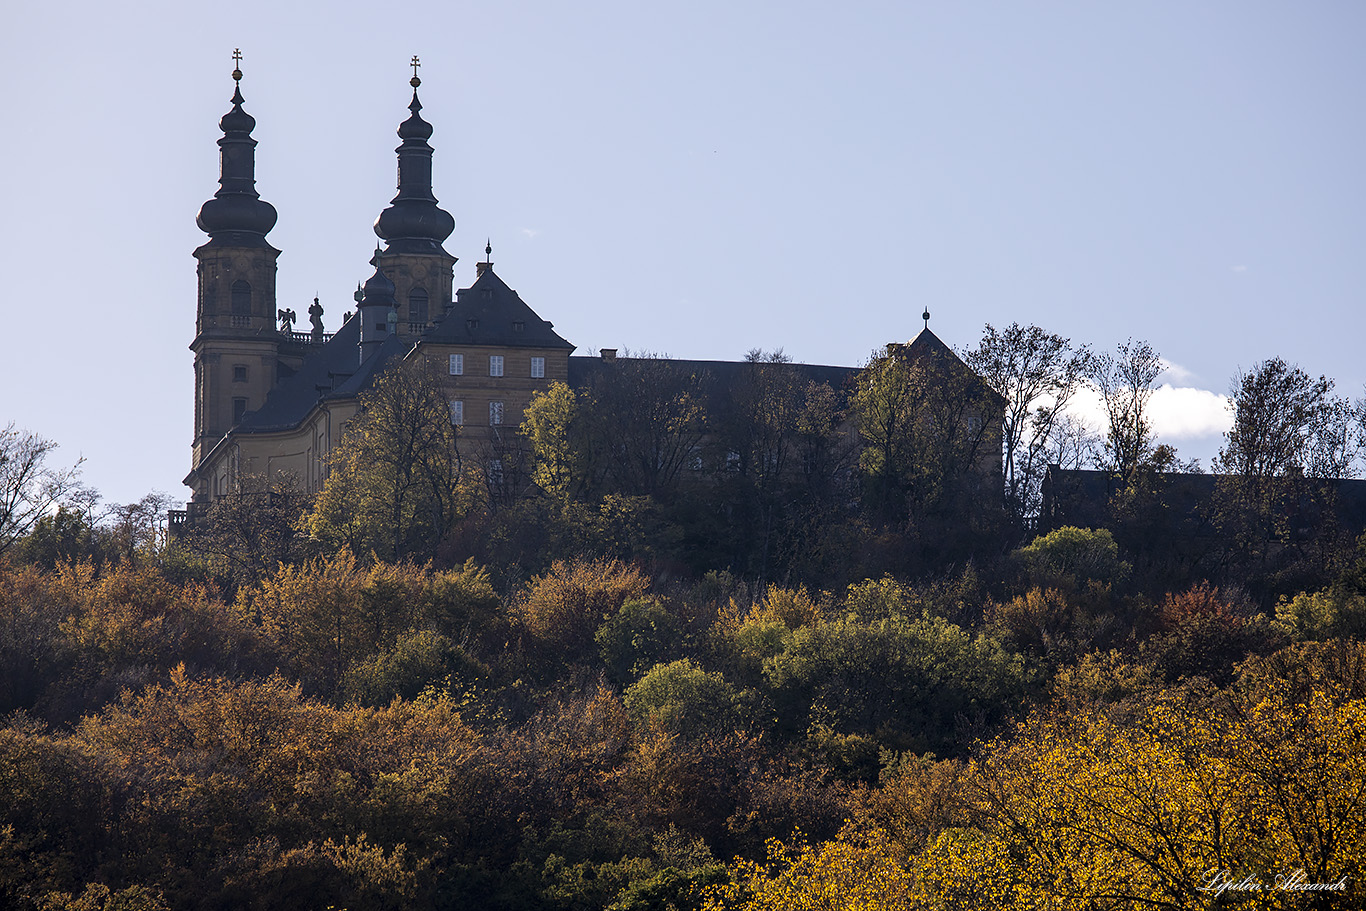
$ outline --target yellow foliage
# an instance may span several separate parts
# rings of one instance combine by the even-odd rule
[[[559,501],[567,500],[572,485],[582,473],[584,458],[570,442],[570,427],[577,415],[577,402],[575,392],[563,382],[555,381],[544,391],[535,391],[526,409],[520,430],[531,446],[533,454],[532,480],[547,494]]]
[[[1214,871],[1226,871],[1234,882],[1249,877],[1266,885],[1265,894],[1244,896],[1252,907],[1279,907],[1286,894],[1273,891],[1276,878],[1302,868],[1309,882],[1332,883],[1345,876],[1357,891],[1366,860],[1366,698],[1295,683],[1311,656],[1282,658],[1284,677],[1274,673],[1250,685],[1246,678],[1226,692],[1174,691],[1116,713],[1041,714],[1021,725],[1014,740],[996,743],[979,771],[981,805],[1036,893],[1054,895],[1068,907],[1205,907],[1214,896],[1203,889]]]
[[[374,563],[363,568],[349,552],[343,551],[331,557],[320,558],[301,565],[282,565],[256,588],[239,594],[239,609],[256,615],[304,679],[328,692],[335,688],[347,665],[393,643],[396,636],[412,627],[420,619],[434,582],[428,568],[411,564]],[[437,579],[438,588],[450,581]]]
[[[1033,893],[1005,840],[977,829],[946,829],[922,852],[911,860],[910,871],[914,884],[912,892],[917,908],[950,910],[969,908],[979,911],[1051,911],[1056,905],[1047,898]]]
[[[810,596],[805,588],[789,589],[770,584],[763,599],[752,607],[745,619],[748,622],[764,622],[775,621],[783,623],[790,630],[815,624],[821,619],[822,613],[821,607]]]
[[[881,827],[894,839],[909,849],[920,849],[946,829],[970,825],[973,817],[971,802],[971,770],[965,762],[954,759],[935,761],[929,757],[921,759],[907,757],[892,773],[885,776],[881,786],[869,795],[870,809]]]
[[[616,613],[628,599],[642,597],[649,588],[649,580],[637,567],[612,559],[592,561],[555,561],[547,573],[533,579],[513,610],[514,617],[535,637],[548,645],[562,647],[574,655],[592,645],[594,635],[600,625]]]
[[[417,869],[409,869],[405,863],[406,846],[400,843],[388,855],[381,846],[368,842],[366,834],[353,839],[348,837],[339,843],[329,839],[322,844],[320,853],[332,861],[335,866],[352,880],[359,893],[358,897],[372,907],[381,902],[384,906],[401,907],[401,900],[411,897],[416,888],[417,872],[427,865],[425,861],[417,863]]]
[[[63,892],[50,892],[37,902],[38,911],[167,911],[168,907],[160,893],[136,885],[114,892],[102,883],[89,883],[79,897]]]
[[[991,614],[993,621],[1008,631],[1020,646],[1046,653],[1050,651],[1072,630],[1074,610],[1069,598],[1056,588],[1042,589],[1036,586],[1030,588],[1025,594],[995,608]]]
[[[770,839],[766,865],[738,860],[732,870],[732,882],[704,891],[703,911],[896,911],[916,907],[902,854],[881,830],[849,824],[834,841],[813,845],[798,837],[791,845]]]

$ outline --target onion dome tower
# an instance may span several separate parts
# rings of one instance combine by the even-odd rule
[[[419,115],[422,108],[417,90],[422,82],[416,73],[421,64],[415,55],[411,62],[414,72],[410,81],[413,91],[409,117],[398,127],[398,193],[375,221],[374,231],[385,243],[384,258],[385,271],[394,284],[399,335],[411,337],[420,334],[451,305],[453,289],[453,266],[458,261],[441,246],[455,228],[455,219],[439,206],[432,190],[432,168],[433,148],[428,142],[434,128]]]
[[[208,241],[193,252],[198,262],[198,296],[196,335],[190,347],[195,355],[195,426],[191,476],[185,480],[194,490],[194,500],[203,500],[229,491],[213,489],[214,479],[198,477],[201,461],[245,413],[260,407],[276,378],[279,338],[274,321],[276,310],[276,262],[280,252],[265,240],[277,219],[276,209],[256,192],[254,170],[256,140],[250,136],[256,121],[242,107],[240,51],[233,51],[235,87],[230,111],[219,120],[223,135],[219,140],[221,168],[218,192],[199,209],[197,226],[210,236]]]
[[[386,340],[395,334],[397,318],[395,296],[395,284],[384,273],[384,256],[377,247],[373,261],[376,267],[373,275],[366,280],[359,293],[358,302],[358,316],[360,320],[359,363],[363,363],[381,347]]]

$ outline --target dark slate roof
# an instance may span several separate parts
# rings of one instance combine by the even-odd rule
[[[489,266],[483,272],[471,286],[458,291],[452,307],[422,338],[425,343],[568,349],[572,351],[576,347],[555,333],[551,322],[541,319]]]
[[[1003,408],[1005,401],[1004,397],[991,387],[963,361],[961,357],[926,327],[909,343],[902,346],[889,345],[889,352],[899,348],[904,356],[956,375],[961,379],[973,381],[980,386],[983,392],[999,401]]]
[[[246,414],[233,433],[268,433],[294,429],[303,421],[318,403],[326,399],[353,398],[366,388],[377,374],[394,358],[403,356],[412,347],[410,343],[392,335],[362,364],[358,364],[360,319],[353,315],[325,345],[309,351],[298,371],[293,375],[282,379],[273,387],[261,408]]]
[[[926,327],[905,347],[908,355],[919,357],[951,358],[960,362],[962,361],[954,351]]]
[[[745,361],[688,360],[661,357],[680,369],[710,378],[709,391],[719,393],[736,385],[743,379],[743,371],[752,365]],[[861,368],[791,363],[786,364],[764,364],[764,368],[777,368],[793,371],[804,380],[828,384],[845,400],[852,390],[853,380]],[[627,357],[618,357],[615,364],[598,357],[584,356],[574,357],[569,358],[568,380],[570,386],[577,389],[592,386],[598,377],[607,373],[616,365],[636,359]]]

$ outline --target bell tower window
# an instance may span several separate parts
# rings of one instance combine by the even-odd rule
[[[231,287],[231,315],[246,317],[251,316],[251,286],[246,280],[236,280]]]
[[[408,318],[410,322],[419,323],[426,323],[429,318],[428,304],[429,300],[427,292],[421,288],[415,288],[410,291],[408,298]]]

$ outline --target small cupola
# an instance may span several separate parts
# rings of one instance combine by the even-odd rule
[[[383,273],[381,252],[377,247],[374,258],[375,272],[358,291],[358,317],[361,321],[360,330],[359,357],[361,364],[395,332],[396,315],[395,284]]]

